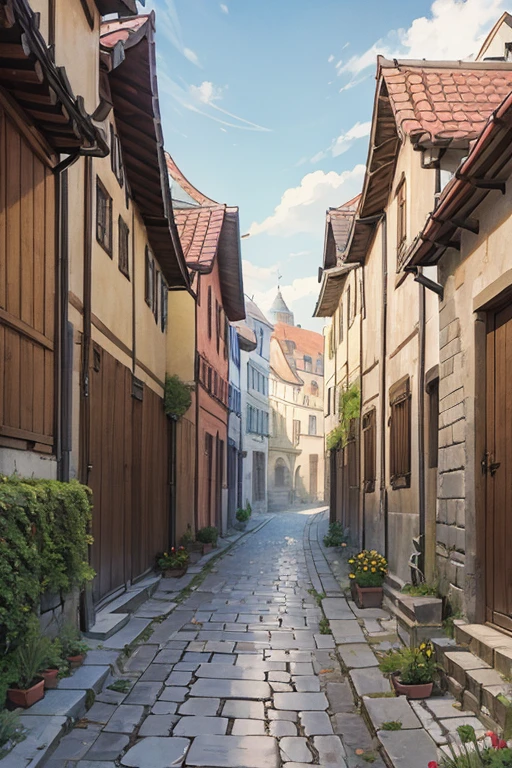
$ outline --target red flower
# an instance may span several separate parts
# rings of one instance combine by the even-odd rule
[[[507,748],[507,742],[505,741],[506,740],[500,739],[498,743],[497,749],[503,749]]]
[[[499,741],[499,739],[497,735],[492,731],[488,731],[487,730],[486,735],[490,738],[492,746],[494,749],[498,749]]]
[[[427,768],[439,768],[438,763],[434,761],[430,761],[432,762],[429,762]]]

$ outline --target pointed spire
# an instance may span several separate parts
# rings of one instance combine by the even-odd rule
[[[280,287],[278,287],[277,294],[269,312],[272,322],[282,322],[289,325],[294,325],[294,315],[287,306],[282,295]]]

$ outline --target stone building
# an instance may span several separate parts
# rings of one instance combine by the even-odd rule
[[[269,446],[268,477],[268,499],[269,509],[277,510],[286,508],[293,504],[321,501],[324,497],[324,461],[323,376],[324,370],[323,337],[319,334],[294,325],[294,319],[279,290],[269,314],[275,323],[270,345],[270,406],[272,419]]]

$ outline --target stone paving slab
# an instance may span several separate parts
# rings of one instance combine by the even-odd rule
[[[349,643],[362,643],[366,641],[362,630],[358,623],[355,619],[345,619],[341,620],[330,620],[330,627],[336,644]]]
[[[182,765],[188,750],[190,744],[189,739],[169,737],[147,737],[139,742],[129,750],[121,759],[121,765],[131,768],[171,768]]]
[[[262,700],[270,698],[271,694],[271,689],[269,684],[265,682],[261,682],[244,680],[234,680],[208,679],[204,678],[199,680],[190,687],[190,696],[204,698],[217,696],[223,699],[240,698]],[[276,694],[279,695],[292,695],[290,694]]]
[[[366,710],[376,732],[382,728],[383,723],[394,721],[400,722],[403,729],[416,729],[421,728],[421,723],[411,706],[405,697],[401,696],[396,698],[375,698],[363,697],[363,704]]]
[[[107,732],[122,733],[130,734],[140,722],[144,714],[144,707],[139,705],[122,704],[118,707],[109,720],[104,730]]]
[[[257,668],[231,665],[217,664],[202,664],[195,673],[196,677],[201,678],[221,678],[231,680],[242,680],[265,681],[265,672]]]
[[[301,711],[305,710],[312,711],[324,711],[328,709],[329,703],[324,693],[277,693],[274,697],[274,704],[277,709],[296,711]]]
[[[360,643],[354,644],[345,644],[340,646],[338,650],[343,662],[347,669],[376,667],[378,664],[377,658],[366,643]]]
[[[144,619],[132,618],[121,630],[111,637],[103,642],[103,648],[123,650],[125,646],[133,643],[146,628],[150,625],[151,621],[148,619]]]
[[[352,669],[349,674],[357,694],[361,697],[368,694],[385,693],[390,693],[391,690],[389,681],[384,677],[377,667],[365,669]]]
[[[378,731],[378,737],[385,751],[387,756],[394,768],[412,768],[411,760],[411,756],[414,755],[414,765],[420,768],[427,766],[429,762],[437,760],[437,748],[435,743],[423,729],[416,730],[394,731]]]
[[[97,693],[101,690],[106,679],[110,672],[110,666],[81,666],[70,676],[60,680],[58,686],[58,690],[93,690]]]
[[[46,690],[44,698],[35,704],[30,709],[31,716],[38,715],[62,716],[66,717],[79,718],[85,713],[86,697],[86,690],[57,690]]]
[[[187,757],[187,765],[194,766],[208,766],[212,768],[278,768],[279,762],[277,743],[274,738],[267,736],[200,736],[194,740]]]

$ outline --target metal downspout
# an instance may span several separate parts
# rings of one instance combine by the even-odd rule
[[[387,408],[386,385],[387,325],[387,282],[388,278],[387,255],[387,218],[385,212],[382,217],[382,300],[381,333],[381,366],[381,389],[380,406],[381,426],[380,435],[381,439],[380,472],[380,512],[384,522],[384,553],[387,560],[389,551],[388,542],[388,503],[386,481],[386,418]]]

